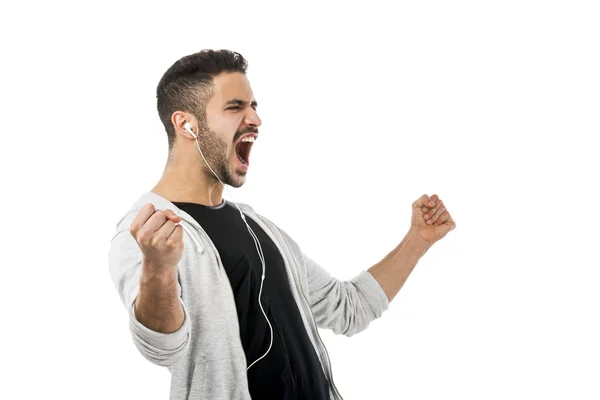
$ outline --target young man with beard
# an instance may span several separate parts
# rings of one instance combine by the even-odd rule
[[[132,338],[142,355],[155,364],[168,367],[171,373],[170,399],[308,399],[313,400],[342,399],[332,379],[330,363],[317,328],[331,329],[336,334],[353,335],[363,330],[386,310],[419,260],[434,243],[444,237],[455,225],[439,196],[423,195],[413,203],[411,224],[402,242],[379,262],[347,282],[336,279],[302,252],[297,243],[280,228],[245,204],[236,204],[223,199],[223,186],[241,187],[246,180],[251,150],[261,124],[254,95],[246,75],[247,61],[236,52],[207,50],[181,58],[167,70],[157,87],[157,108],[168,135],[169,156],[162,176],[154,188],[141,196],[119,222],[110,247],[110,273],[121,298],[129,313]]]

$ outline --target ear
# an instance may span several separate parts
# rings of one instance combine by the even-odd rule
[[[177,111],[173,113],[171,120],[176,134],[177,135],[181,135],[188,139],[194,140],[195,138],[186,128],[186,124],[191,124],[190,128],[193,132],[197,133],[197,122],[194,116],[185,112]]]

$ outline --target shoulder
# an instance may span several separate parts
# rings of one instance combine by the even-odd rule
[[[129,206],[125,212],[121,215],[116,224],[117,233],[129,229],[129,227],[140,211],[146,204],[153,204],[155,208],[160,210],[165,209],[176,209],[175,205],[165,198],[153,192],[149,191],[150,192],[145,192],[138,196]]]
[[[251,206],[247,204],[242,203],[238,203],[239,206],[243,213],[256,220],[258,220],[268,227],[275,235],[279,240],[284,243],[296,254],[301,253],[300,245],[283,229],[276,223],[264,215],[258,212]]]
[[[264,215],[256,211],[253,207],[248,204],[244,203],[237,203],[242,212],[246,215],[267,225],[271,229],[277,230],[278,231],[282,231],[277,224],[276,224]],[[229,202],[234,208],[236,203]]]

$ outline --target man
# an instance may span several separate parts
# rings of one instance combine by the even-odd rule
[[[261,124],[257,111],[257,103],[246,75],[247,61],[236,52],[206,50],[182,58],[167,70],[157,87],[157,108],[168,135],[169,155],[163,175],[153,189],[139,198],[118,224],[110,249],[110,273],[130,316],[130,330],[135,344],[143,356],[155,364],[168,367],[171,373],[170,399],[342,399],[333,381],[328,356],[319,335],[317,327],[350,336],[362,331],[385,311],[425,252],[455,226],[442,201],[436,196],[424,195],[414,202],[411,226],[401,243],[378,263],[349,281],[338,281],[303,253],[297,243],[281,229],[249,206],[225,201],[222,196],[225,185],[240,187],[245,183],[251,150]]]

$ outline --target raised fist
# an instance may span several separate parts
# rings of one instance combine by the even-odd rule
[[[175,268],[181,259],[183,251],[183,227],[178,223],[182,220],[170,210],[156,211],[154,205],[149,203],[141,209],[130,227],[130,232],[137,242],[144,256],[145,260],[155,267],[164,268]]]
[[[456,224],[440,198],[435,194],[430,197],[425,194],[413,203],[412,210],[411,230],[416,231],[427,243],[432,244],[440,240],[449,232],[455,228]]]

